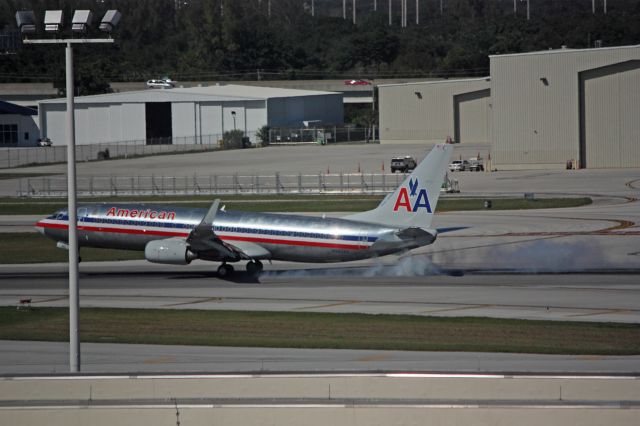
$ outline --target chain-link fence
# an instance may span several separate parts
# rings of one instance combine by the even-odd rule
[[[223,134],[215,134],[196,137],[161,138],[134,140],[118,142],[100,143],[76,146],[76,161],[85,161],[102,160],[112,158],[124,158],[178,152],[195,152],[221,149],[225,148],[221,142],[223,138]],[[66,162],[66,146],[54,146],[45,147],[28,147],[0,148],[0,168],[10,168],[28,165],[44,164]],[[255,142],[255,132],[248,132],[245,136]]]
[[[377,194],[391,192],[406,178],[404,174],[343,173],[329,174],[276,174],[270,175],[237,175],[145,176],[99,176],[77,177],[77,195],[85,196],[165,195],[262,194],[319,194],[323,193],[366,194]],[[21,197],[65,197],[67,193],[67,180],[65,176],[27,177],[20,179],[17,195]]]
[[[327,126],[325,127],[303,128],[271,128],[269,131],[269,143],[275,145],[314,143],[324,144],[329,143],[356,142],[372,142],[379,141],[379,134],[377,126],[362,128],[364,127],[336,126]]]

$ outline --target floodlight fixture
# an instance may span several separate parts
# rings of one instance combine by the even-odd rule
[[[33,11],[18,11],[15,16],[17,25],[20,30],[22,34],[31,33],[35,33],[36,31],[35,16]]]
[[[44,22],[45,28],[45,32],[59,32],[62,25],[63,17],[63,10],[46,10],[45,13]]]
[[[75,10],[72,20],[72,31],[77,32],[85,32],[91,24],[93,17],[93,13],[89,10]]]
[[[108,33],[112,32],[118,24],[121,18],[121,13],[117,10],[108,10],[105,14],[99,26],[100,30]]]

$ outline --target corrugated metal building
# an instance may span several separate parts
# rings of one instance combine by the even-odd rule
[[[380,137],[381,143],[412,143],[425,141],[431,143],[442,142],[449,136],[459,143],[490,143],[491,135],[490,78],[485,78],[384,85],[379,85],[379,105]]]
[[[146,141],[150,143],[169,143],[177,138],[182,138],[184,143],[206,143],[220,139],[224,132],[235,129],[243,130],[255,143],[255,132],[265,125],[273,127],[303,126],[303,121],[317,121],[327,124],[342,124],[344,119],[342,93],[230,85],[216,85],[207,87],[156,89],[75,98],[76,118],[76,144],[83,144],[130,141]],[[66,114],[66,98],[39,101],[39,113],[40,127],[43,137],[48,137],[55,143],[64,144],[66,140],[65,118]]]
[[[597,168],[640,167],[640,46],[618,47],[576,50],[565,49],[507,55],[490,56],[491,93],[493,108],[493,143],[492,150],[493,166],[500,169],[564,168],[568,160],[575,160],[580,167]]]

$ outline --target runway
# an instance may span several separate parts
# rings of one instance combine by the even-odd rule
[[[432,224],[437,228],[461,228],[453,232],[442,233],[434,244],[406,255],[342,264],[315,265],[280,262],[265,265],[265,272],[256,280],[243,273],[244,265],[239,265],[233,280],[220,280],[215,273],[218,264],[197,261],[188,266],[155,265],[142,261],[80,263],[81,306],[181,309],[281,310],[299,312],[350,312],[446,316],[481,316],[509,318],[640,323],[640,205],[636,169],[478,173],[456,173],[464,195],[490,197],[534,192],[536,196],[590,196],[594,204],[578,208],[540,210],[437,213]],[[638,357],[565,357],[492,354],[462,354],[315,352],[255,349],[149,347],[128,346],[128,350],[116,346],[82,345],[88,371],[283,371],[291,368],[303,370],[380,370],[489,371],[493,369],[525,371],[600,371],[621,372],[638,371]],[[68,284],[65,264],[0,265],[0,305],[16,305],[21,298],[31,298],[33,306],[67,306]],[[64,344],[2,342],[4,371],[14,364],[20,371],[64,371],[67,366]],[[6,218],[4,229],[23,226],[26,231],[32,218]],[[135,168],[156,163],[156,158],[113,164]],[[267,151],[288,161],[285,150]],[[49,361],[36,358],[41,351]],[[340,154],[340,150],[329,150],[325,153]],[[387,150],[375,160],[387,157]],[[31,361],[24,354],[36,354]]]
[[[566,274],[532,274],[471,270],[442,270],[429,275],[398,276],[386,273],[394,270],[395,266],[374,266],[376,275],[372,275],[372,266],[353,266],[327,269],[303,269],[286,265],[272,265],[258,280],[241,273],[232,282],[219,279],[208,264],[200,264],[189,267],[160,267],[139,261],[96,263],[83,265],[81,276],[81,307],[111,307],[179,309],[256,310],[275,311],[427,315],[434,316],[482,316],[506,318],[587,321],[607,321],[640,323],[640,274],[635,271],[622,271],[614,273]],[[67,306],[68,283],[64,265],[29,265],[0,268],[0,305],[16,305],[21,298],[31,298],[33,306]]]
[[[403,255],[339,264],[266,263],[264,273],[257,279],[246,275],[242,264],[237,265],[237,273],[229,280],[218,279],[215,270],[218,264],[198,261],[186,266],[158,265],[142,261],[80,263],[81,306],[180,309],[273,310],[308,312],[348,312],[445,316],[481,316],[508,318],[640,323],[640,228],[640,203],[616,197],[596,197],[594,204],[587,207],[543,210],[458,212],[435,215],[434,227],[460,227],[455,231],[441,234],[434,244]],[[31,297],[33,306],[67,306],[67,281],[66,264],[0,265],[0,305],[15,305],[20,298]]]
[[[530,374],[640,374],[640,356],[551,355],[461,352],[436,352],[368,350],[269,348],[217,347],[97,343],[82,343],[81,348],[82,372],[91,374],[156,373],[231,373],[260,374],[298,372],[305,372],[314,374],[332,372],[385,372],[480,373],[484,374],[516,372]],[[0,375],[66,374],[69,370],[69,347],[67,342],[0,341]]]

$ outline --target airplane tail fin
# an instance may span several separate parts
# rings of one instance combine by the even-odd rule
[[[410,227],[429,228],[431,224],[433,214],[435,210],[453,149],[452,144],[437,144],[425,158],[394,192],[385,197],[375,209],[345,217],[345,219],[380,224],[397,228],[406,228]]]

